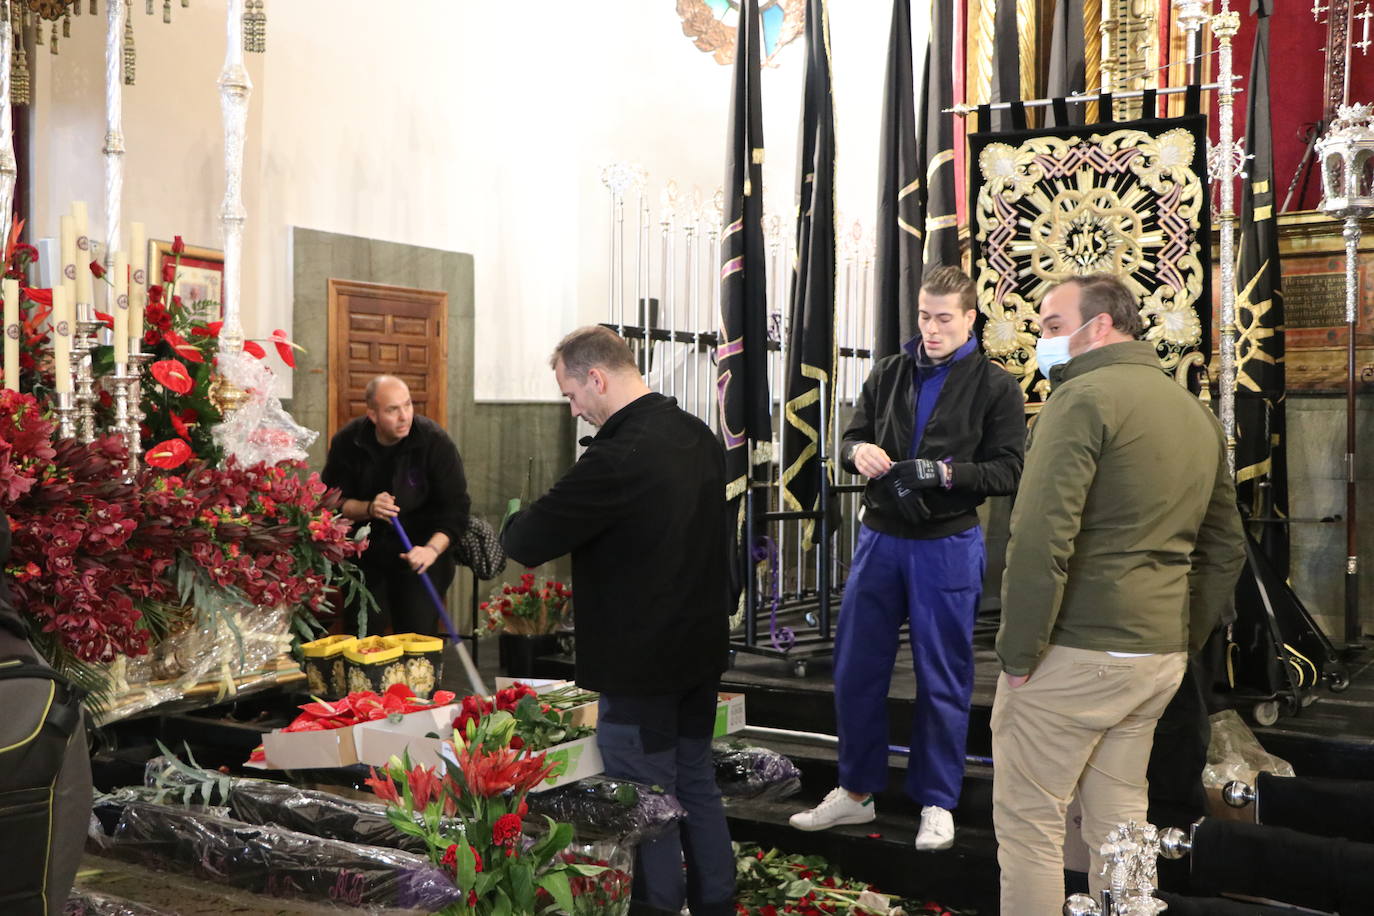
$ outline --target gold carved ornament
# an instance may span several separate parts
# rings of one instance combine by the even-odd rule
[[[683,32],[700,50],[712,54],[717,63],[727,65],[734,61],[737,28],[722,21],[720,14],[703,0],[676,0],[676,9],[682,21]],[[779,51],[790,42],[804,34],[805,0],[759,0],[760,13],[774,7],[781,7],[784,18],[774,51],[762,62],[767,66],[772,66]],[[727,0],[731,9],[738,12],[739,0]]]

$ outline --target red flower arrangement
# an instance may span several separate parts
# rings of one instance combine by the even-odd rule
[[[500,591],[492,594],[491,599],[478,605],[487,617],[480,636],[503,632],[521,635],[547,635],[563,627],[570,621],[572,588],[559,581],[550,579],[541,584],[536,584],[534,573],[524,573],[518,585],[503,584]]]
[[[516,720],[501,711],[477,723],[468,734],[454,734],[454,763],[441,777],[433,769],[411,765],[408,759],[394,759],[384,771],[373,770],[366,783],[388,807],[388,820],[400,831],[425,840],[431,862],[446,868],[467,899],[442,911],[442,916],[489,916],[494,913],[545,914],[576,911],[573,884],[579,878],[598,878],[605,870],[602,866],[568,859],[562,854],[572,839],[572,826],[545,818],[547,828],[538,836],[527,836],[523,819],[529,809],[524,797],[554,769],[542,753],[531,756],[510,747]]]

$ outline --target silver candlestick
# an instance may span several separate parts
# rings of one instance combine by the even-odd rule
[[[113,384],[114,392],[113,396],[115,416],[113,431],[124,437],[127,446],[131,438],[137,436],[137,426],[131,426],[130,391],[137,381],[137,373],[130,371],[130,366],[126,363],[115,363],[114,371],[110,378]],[[136,458],[130,449],[126,464],[124,477],[126,482],[132,482],[136,472]]]
[[[96,433],[95,420],[95,407],[96,397],[94,385],[93,354],[98,343],[97,332],[102,325],[99,321],[78,319],[72,346],[72,356],[76,407],[78,419],[78,435],[82,442],[89,443],[94,441]]]
[[[130,352],[129,357],[129,371],[131,378],[129,389],[129,429],[127,435],[128,465],[131,475],[137,475],[142,450],[141,443],[142,421],[146,418],[141,408],[141,383],[143,367],[152,359],[151,354],[140,352]]]
[[[76,409],[74,405],[74,397],[72,392],[58,392],[57,397],[57,404],[55,408],[58,418],[59,434],[61,438],[69,439],[73,437],[75,428],[74,417]]]

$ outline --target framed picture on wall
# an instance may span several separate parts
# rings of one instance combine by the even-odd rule
[[[224,266],[224,253],[219,250],[186,244],[177,268],[174,294],[181,297],[191,316],[207,322],[221,321],[221,307]],[[149,240],[148,283],[162,283],[164,265],[176,264],[177,256],[172,253],[172,241]]]

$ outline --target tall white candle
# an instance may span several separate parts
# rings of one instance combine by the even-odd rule
[[[55,389],[59,394],[72,392],[72,380],[70,356],[72,337],[72,311],[64,289],[54,287],[52,291],[52,331],[54,350],[54,359]]]
[[[75,218],[69,215],[62,215],[60,219],[61,285],[66,293],[66,301],[70,303],[75,301],[76,289],[76,271],[77,267]]]
[[[122,251],[116,251],[112,259],[112,278],[113,283],[111,297],[113,304],[113,336],[114,362],[118,365],[128,364],[130,320],[128,256]]]
[[[93,277],[88,266],[93,260],[88,231],[89,218],[86,202],[76,201],[72,205],[76,231],[76,297],[73,315],[77,320],[94,320]]]
[[[17,279],[4,279],[3,284],[4,314],[3,381],[4,388],[19,391],[19,340],[20,336],[19,313],[19,283]]]
[[[145,225],[140,222],[131,222],[130,227],[130,245],[129,260],[131,272],[129,298],[129,334],[131,351],[137,353],[142,352],[143,323],[147,297],[147,249]]]

